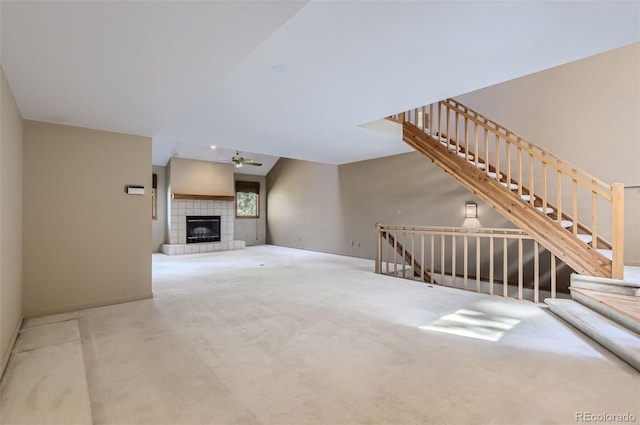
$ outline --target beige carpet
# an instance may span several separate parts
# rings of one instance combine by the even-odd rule
[[[154,255],[154,299],[29,320],[26,327],[77,319],[80,329],[93,424],[337,424],[572,424],[580,412],[634,413],[640,421],[640,376],[636,371],[547,312],[545,308],[530,303],[423,284],[373,274],[371,261],[270,246],[257,246],[245,250],[181,256]],[[13,358],[2,384],[4,409],[19,410],[9,392],[20,388],[20,375]],[[42,360],[52,371],[60,367],[56,360]]]

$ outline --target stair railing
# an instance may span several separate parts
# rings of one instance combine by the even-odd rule
[[[543,249],[533,237],[518,229],[415,226],[405,226],[376,224],[377,246],[375,264],[376,273],[400,277],[462,289],[520,299],[527,299],[539,303],[542,295],[555,298],[557,293],[557,266],[560,262],[554,255]],[[541,275],[547,276],[549,281],[541,282]],[[533,258],[525,262],[525,257],[532,254]]]
[[[624,187],[622,183],[608,184],[510,130],[487,118],[453,99],[447,99],[437,103],[420,107],[389,117],[392,121],[403,123],[408,120],[429,135],[455,150],[471,164],[479,168],[489,176],[504,180],[504,185],[512,190],[514,194],[558,221],[558,225],[569,228],[576,237],[580,234],[590,236],[592,249],[611,250],[612,278],[622,279],[624,267]]]

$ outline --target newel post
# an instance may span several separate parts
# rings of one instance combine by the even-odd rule
[[[376,248],[375,269],[375,273],[380,274],[381,270],[381,259],[382,255],[381,250],[381,225],[380,223],[376,223]]]
[[[624,185],[621,183],[614,183],[612,186],[612,278],[617,279],[624,279]]]

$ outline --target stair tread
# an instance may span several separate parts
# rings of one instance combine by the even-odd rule
[[[527,194],[523,195],[522,194],[521,199],[522,199],[527,202],[530,202],[531,200],[531,195]],[[535,201],[535,196],[533,196],[533,200]]]
[[[582,241],[587,244],[592,242],[593,238],[592,235],[584,234],[577,234],[576,236]]]
[[[474,156],[472,154],[468,154],[468,155],[464,152],[458,152],[457,155],[462,158],[467,158],[469,160],[474,160]]]
[[[499,180],[500,179],[502,178],[502,174],[497,173],[493,172],[487,172],[487,174],[488,176]]]
[[[441,139],[440,143],[444,146],[449,148],[449,150],[453,151],[457,151],[456,145],[454,144],[449,144],[446,139],[442,138]]]
[[[480,163],[480,162],[476,164],[473,160],[469,160],[469,163],[479,169],[484,171],[486,169],[486,165],[484,163]]]
[[[608,259],[612,261],[612,250],[606,249],[598,249],[598,251]]]
[[[546,210],[546,214],[550,214],[554,212],[553,208],[547,207]],[[544,213],[544,208],[542,207],[537,207],[536,209]]]
[[[562,227],[567,228],[571,227],[573,224],[573,222],[569,220],[562,220],[561,222],[557,220],[555,221],[562,225]]]
[[[518,189],[518,185],[514,183],[507,184],[509,183],[505,182],[501,182],[502,185],[506,188],[511,188],[509,189],[514,190]]]
[[[640,371],[640,338],[636,333],[581,304],[573,300],[561,299],[545,299],[545,303],[549,306],[551,311],[558,316],[603,346],[636,369]]]

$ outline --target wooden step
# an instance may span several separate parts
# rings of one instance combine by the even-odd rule
[[[640,298],[634,296],[609,293],[579,288],[570,288],[572,298],[602,315],[618,323],[639,334],[640,334]]]
[[[531,202],[531,198],[532,196],[528,194],[526,194],[521,196],[521,199],[527,202]],[[534,196],[533,197],[534,202],[536,198],[535,196]]]
[[[585,306],[573,300],[559,299],[546,299],[545,302],[549,307],[552,312],[570,324],[626,362],[640,372],[640,339],[636,333],[617,323],[605,317]]]
[[[492,178],[499,180],[502,178],[502,174],[497,173],[493,172],[487,172],[487,175]]]

